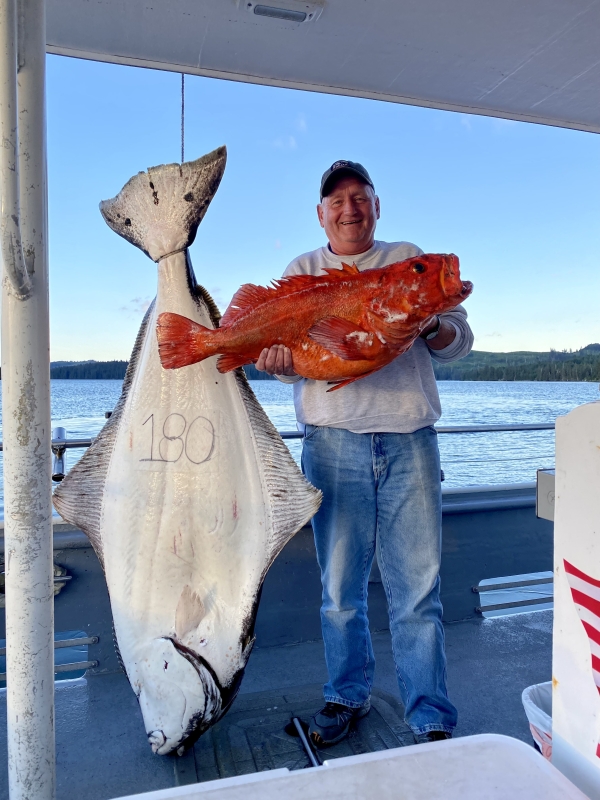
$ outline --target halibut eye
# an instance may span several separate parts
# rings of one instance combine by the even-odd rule
[[[418,263],[413,266],[413,271],[417,273],[423,273],[426,269],[425,265],[422,264],[422,263]]]

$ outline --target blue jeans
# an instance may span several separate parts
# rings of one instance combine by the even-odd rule
[[[407,723],[417,735],[433,730],[453,731],[458,713],[447,697],[446,666],[439,574],[441,550],[441,498],[440,463],[436,431],[430,426],[409,434],[382,433],[356,434],[343,429],[306,425],[301,462],[307,479],[323,492],[323,503],[312,521],[323,589],[321,619],[329,681],[324,688],[324,699],[357,709],[370,697],[375,664],[367,615],[368,580],[375,550],[387,599],[394,660]]]

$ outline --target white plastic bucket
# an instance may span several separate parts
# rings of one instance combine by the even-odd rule
[[[532,735],[542,754],[547,760],[551,760],[552,754],[552,681],[527,687],[522,694],[522,702],[529,722]]]

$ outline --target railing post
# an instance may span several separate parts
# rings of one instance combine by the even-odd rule
[[[51,512],[51,454],[47,248],[47,195],[45,113],[45,0],[11,0],[0,0],[0,157],[2,213],[2,380],[5,510],[8,765],[10,800],[53,800],[55,792],[52,521]]]
[[[66,471],[66,429],[63,427],[58,427],[52,430],[52,450],[53,454],[52,477],[52,481],[59,482],[64,479]]]

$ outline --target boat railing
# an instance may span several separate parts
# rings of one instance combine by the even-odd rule
[[[554,430],[555,423],[517,423],[515,424],[490,424],[444,425],[434,426],[437,434],[470,434],[504,432],[521,432]],[[65,451],[72,449],[84,449],[90,447],[93,443],[96,437],[78,438],[67,438],[65,429],[61,427],[53,429],[52,449],[54,457],[52,476],[54,482],[59,482],[65,477]],[[280,436],[285,440],[302,439],[304,434],[298,430],[280,430]],[[3,451],[3,443],[0,441],[0,451]],[[111,412],[106,412],[107,419]]]
[[[440,434],[454,434],[500,432],[540,431],[545,430],[552,430],[556,427],[554,423],[533,423],[529,424],[468,425],[448,426],[435,426],[436,432]],[[71,449],[80,449],[90,447],[96,437],[80,438],[64,438],[60,436],[52,438],[52,448]],[[302,439],[304,434],[297,430],[283,430],[278,432],[282,439]],[[3,443],[0,441],[0,451],[3,451]]]

